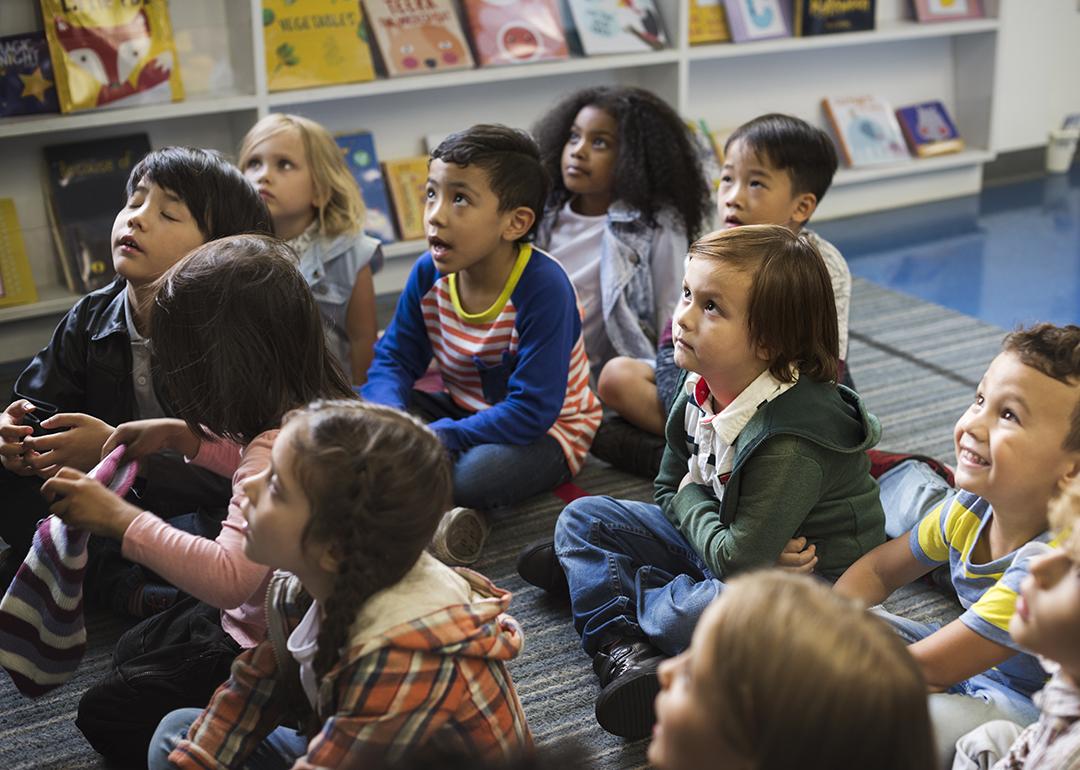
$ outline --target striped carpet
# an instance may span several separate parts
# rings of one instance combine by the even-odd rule
[[[881,448],[926,453],[952,462],[952,424],[969,403],[981,374],[1000,346],[1002,330],[954,312],[856,279],[853,294],[849,361],[858,389],[885,428]],[[520,580],[514,571],[515,555],[525,543],[549,535],[562,504],[554,495],[543,495],[517,508],[513,514],[497,521],[479,569],[516,595],[511,609],[526,631],[526,650],[511,667],[536,740],[541,744],[575,739],[596,769],[645,767],[645,741],[629,743],[602,732],[591,715],[597,687],[587,658],[581,653],[565,604],[554,602]],[[79,695],[107,671],[112,647],[125,625],[111,616],[92,612],[89,617],[89,651],[77,675],[69,684],[37,701],[24,700],[6,677],[0,674],[0,768],[107,768],[72,724]],[[575,482],[590,493],[645,500],[651,499],[651,484],[613,470],[591,458]],[[956,613],[956,603],[922,582],[896,593],[888,605],[891,610],[921,620],[946,618]]]

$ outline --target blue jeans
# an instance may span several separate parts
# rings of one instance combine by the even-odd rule
[[[287,770],[292,767],[297,759],[307,753],[307,739],[294,730],[279,726],[258,744],[243,766],[244,770]],[[191,725],[204,710],[196,708],[185,708],[171,712],[163,718],[152,738],[147,758],[148,770],[167,770],[176,767],[167,760],[169,754],[181,739],[186,738]]]
[[[530,445],[490,444],[477,445],[455,455],[452,476],[454,505],[484,510],[503,508],[552,489],[569,480],[571,474],[562,448],[554,438],[546,434]],[[448,394],[413,390],[409,409],[427,422],[446,417],[457,420],[474,414],[454,403]]]
[[[880,500],[885,514],[885,531],[888,538],[899,537],[915,527],[953,488],[927,464],[917,460],[908,460],[896,465],[878,478]]]
[[[715,578],[693,548],[656,505],[607,497],[583,497],[574,501],[562,511],[555,528],[555,551],[569,582],[573,619],[586,653],[593,656],[602,645],[623,638],[645,638],[667,655],[676,655],[688,647],[699,616],[723,588],[723,582]]]

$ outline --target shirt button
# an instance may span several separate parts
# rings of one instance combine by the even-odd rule
[[[141,386],[145,386],[147,383],[147,378],[144,376],[139,376],[137,379],[138,384]]]

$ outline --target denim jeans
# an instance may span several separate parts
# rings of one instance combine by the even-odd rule
[[[621,638],[645,638],[666,654],[676,655],[688,647],[699,616],[723,588],[691,546],[656,505],[607,497],[583,497],[572,502],[562,511],[555,528],[555,551],[569,584],[574,623],[586,653],[593,656],[602,645]]]
[[[242,766],[244,770],[289,770],[298,758],[306,754],[308,741],[303,736],[290,728],[278,727],[260,743]],[[191,724],[199,717],[203,710],[199,708],[185,708],[170,712],[160,722],[151,740],[146,761],[149,770],[167,770],[176,767],[167,760],[169,754],[181,739],[186,738]]]
[[[878,478],[880,500],[885,514],[885,531],[888,538],[899,537],[915,527],[952,489],[945,480],[928,465],[918,460],[907,460],[896,465]]]
[[[569,480],[571,474],[562,448],[554,438],[546,434],[530,445],[482,444],[454,454],[452,475],[454,505],[484,510],[503,508],[552,489]],[[456,405],[446,392],[435,393],[413,390],[409,410],[428,422],[447,417],[457,420],[474,414]]]

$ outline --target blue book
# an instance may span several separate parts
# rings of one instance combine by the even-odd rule
[[[38,32],[0,37],[0,116],[60,112],[52,65],[44,32]]]
[[[342,135],[334,137],[345,154],[346,162],[360,188],[366,209],[365,232],[385,244],[397,241],[386,187],[376,153],[372,133],[364,131],[352,134]]]

